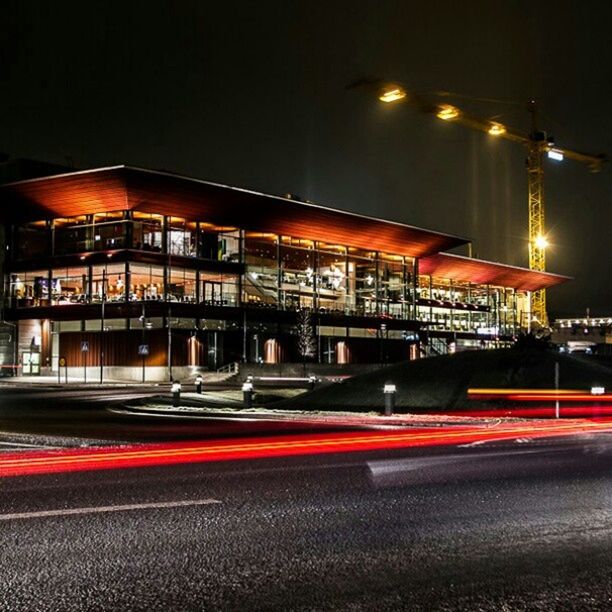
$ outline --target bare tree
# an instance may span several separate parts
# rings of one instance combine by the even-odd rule
[[[306,373],[306,361],[316,355],[316,341],[311,312],[307,309],[299,309],[297,317],[297,325],[296,329],[298,338],[298,349],[303,361],[304,373]]]

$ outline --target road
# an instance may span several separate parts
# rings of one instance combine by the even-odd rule
[[[52,610],[477,610],[609,610],[612,606],[612,436],[601,432],[585,436],[418,449],[264,459],[9,478],[0,481],[0,609],[13,611]]]

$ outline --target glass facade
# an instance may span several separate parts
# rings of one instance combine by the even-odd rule
[[[15,263],[51,256],[80,255],[83,264],[9,273],[6,278],[6,292],[9,306],[14,307],[136,301],[174,302],[218,306],[247,306],[294,311],[306,308],[324,314],[423,321],[430,331],[500,335],[514,335],[524,321],[527,299],[525,294],[506,288],[478,285],[422,275],[415,277],[416,264],[412,258],[329,243],[216,225],[210,222],[138,211],[117,211],[76,217],[33,222],[13,228],[10,260]],[[86,265],[87,252],[108,251],[128,249],[160,255],[158,263],[128,262]],[[224,263],[244,263],[243,275],[234,269],[213,271],[200,268],[222,268]],[[193,267],[185,261],[194,259]]]

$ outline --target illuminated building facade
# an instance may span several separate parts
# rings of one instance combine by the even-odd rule
[[[120,166],[77,172],[7,184],[0,189],[7,247],[4,275],[4,319],[17,326],[15,360],[24,374],[57,373],[60,363],[91,378],[140,379],[142,370],[147,380],[183,377],[196,370],[217,370],[235,363],[301,363],[296,334],[297,311],[309,311],[316,346],[309,360],[325,364],[378,363],[413,358],[424,352],[433,353],[506,344],[529,323],[529,292],[565,281],[565,277],[444,253],[468,240],[385,220],[362,216],[284,197],[272,196],[164,173]]]

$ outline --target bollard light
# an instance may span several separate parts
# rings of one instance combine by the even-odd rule
[[[173,407],[179,407],[180,403],[180,400],[181,386],[180,382],[173,382],[171,388],[171,390],[173,398]]]
[[[390,416],[393,414],[395,406],[395,399],[397,390],[395,384],[388,382],[383,386],[383,392],[385,400],[384,404],[384,416]]]
[[[314,376],[310,376],[308,380],[309,380],[309,388],[311,391],[315,389],[316,379],[316,377]]]
[[[254,389],[252,381],[251,383],[252,378],[250,377],[242,384],[243,399],[243,403],[245,408],[251,408],[252,406],[253,397]]]
[[[196,388],[196,393],[201,394],[202,392],[203,377],[200,375],[198,375],[195,380]]]

